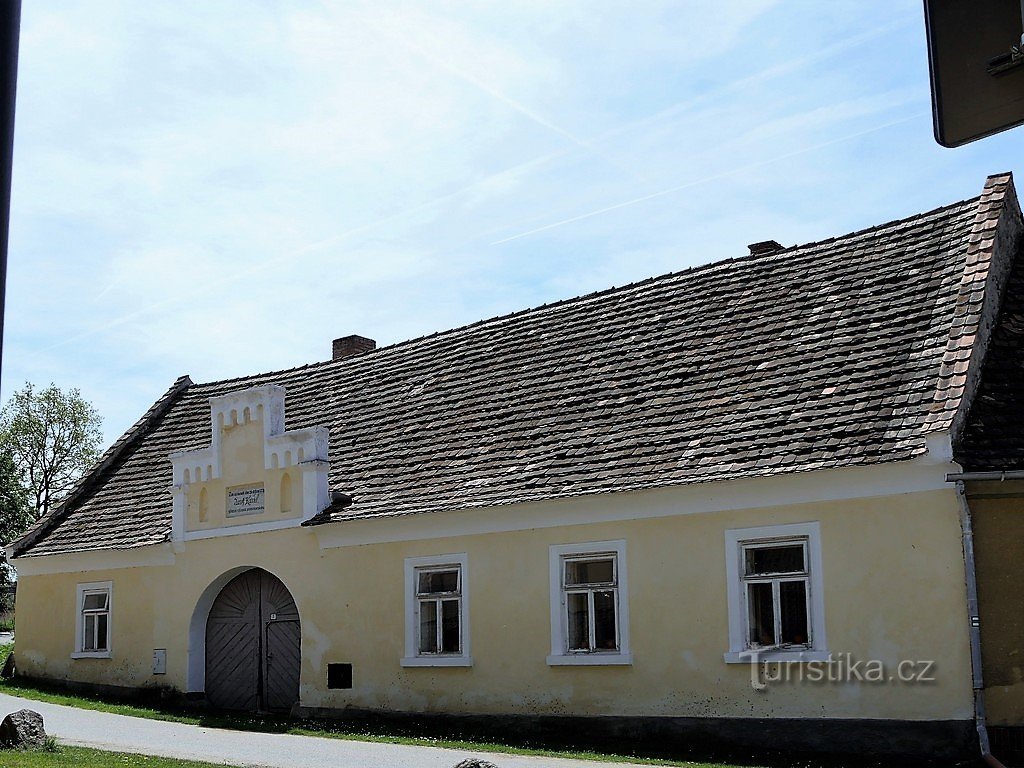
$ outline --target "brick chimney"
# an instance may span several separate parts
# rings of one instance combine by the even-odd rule
[[[334,339],[332,346],[332,360],[338,360],[371,351],[376,348],[376,344],[375,340],[357,335],[352,335]]]
[[[767,255],[784,249],[784,246],[774,240],[768,240],[755,243],[748,245],[749,253],[752,256]]]

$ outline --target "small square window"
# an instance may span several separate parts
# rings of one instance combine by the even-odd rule
[[[353,689],[352,663],[328,663],[327,668],[327,689]]]

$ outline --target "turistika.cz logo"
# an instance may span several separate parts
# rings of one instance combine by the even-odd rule
[[[893,665],[877,659],[855,659],[851,653],[830,654],[826,659],[803,660],[772,660],[770,652],[748,651],[743,655],[750,660],[751,686],[756,690],[764,690],[771,685],[784,684],[927,684],[935,682],[935,662],[930,660],[902,660]]]

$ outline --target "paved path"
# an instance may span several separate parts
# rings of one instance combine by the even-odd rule
[[[22,708],[31,708],[43,716],[45,729],[62,743],[110,750],[206,761],[241,766],[267,768],[316,768],[323,765],[332,768],[450,768],[468,756],[488,760],[501,768],[611,768],[629,765],[554,758],[468,752],[441,748],[386,744],[304,736],[218,729],[125,716],[51,704],[0,694],[0,717]]]

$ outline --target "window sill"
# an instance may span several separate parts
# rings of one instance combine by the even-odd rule
[[[591,654],[579,654],[549,655],[546,660],[549,666],[612,666],[633,665],[632,653],[589,653]]]
[[[101,652],[75,652],[71,654],[71,659],[108,659],[112,658],[110,651],[103,651]]]
[[[831,657],[831,652],[826,650],[806,649],[799,650],[773,650],[757,651],[751,650],[731,651],[724,654],[724,660],[726,664],[777,663],[828,662]]]
[[[473,661],[471,656],[439,656],[433,657],[421,656],[419,657],[403,657],[400,661],[402,667],[473,667]]]

